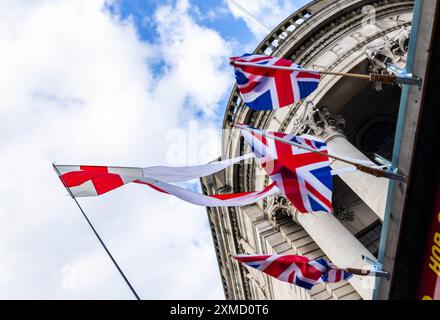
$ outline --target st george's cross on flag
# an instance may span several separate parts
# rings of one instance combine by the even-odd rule
[[[352,278],[352,274],[344,269],[338,268],[325,258],[311,259],[305,256],[295,255],[251,255],[241,254],[239,255],[232,255],[235,259],[244,264],[276,278],[281,281],[287,282],[309,290],[318,282],[323,282],[334,283]]]
[[[305,98],[313,92],[318,86],[320,79],[320,74],[308,71],[298,71],[263,68],[257,66],[245,65],[240,65],[237,63],[251,63],[268,66],[275,66],[303,68],[287,59],[256,54],[244,54],[242,57],[230,57],[230,64],[234,66],[237,86],[242,96],[244,104],[248,107],[255,110],[272,110],[288,106]]]
[[[173,195],[185,201],[196,205],[217,207],[218,206],[245,206],[256,202],[266,197],[279,192],[274,182],[260,191],[236,193],[216,195],[206,195],[198,193],[170,183],[171,182],[182,182],[196,179],[223,170],[228,166],[254,156],[250,153],[236,158],[201,165],[180,167],[157,166],[144,168],[136,167],[99,166],[81,165],[53,165],[60,179],[69,192],[72,197],[84,197],[97,196],[101,195],[130,183],[141,184],[163,193]]]
[[[267,173],[277,186],[299,212],[304,213],[320,211],[328,212],[332,212],[332,174],[328,156],[326,143],[319,139],[308,135],[295,135],[266,131],[264,135],[262,130],[257,129],[247,126],[241,125],[241,133],[245,140],[251,147],[258,160]],[[273,135],[295,143],[300,147],[296,147],[274,139],[269,136]],[[319,153],[313,152],[308,150],[320,151]],[[310,150],[303,149],[301,146]]]

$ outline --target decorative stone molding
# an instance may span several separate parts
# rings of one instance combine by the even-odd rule
[[[354,221],[354,213],[352,209],[350,207],[346,206],[341,206],[334,209],[334,215],[338,220],[343,221],[347,221],[349,222]]]
[[[231,186],[227,185],[224,185],[224,186],[217,189],[219,194],[224,194],[231,193],[232,191],[232,190]]]
[[[403,70],[406,64],[408,47],[410,32],[408,27],[402,27],[397,34],[391,38],[384,36],[384,43],[374,46],[367,46],[364,52],[369,61],[369,71],[372,73],[391,73],[387,71],[387,64],[393,64]],[[379,91],[382,90],[382,83],[374,83],[374,88]]]
[[[271,220],[276,222],[282,220],[280,219],[286,218],[290,216],[292,216],[293,210],[288,201],[283,195],[275,195],[270,197],[269,196],[267,203],[265,207],[265,211]]]
[[[250,282],[252,282],[255,286],[262,294],[267,300],[268,294],[267,295],[268,287],[268,282],[266,281],[266,277],[263,273],[240,265],[240,269],[242,269],[243,274],[245,278],[249,279],[251,281],[244,281],[247,285],[248,295],[249,300],[253,297],[251,297]]]
[[[345,119],[341,115],[337,115],[331,112],[326,108],[318,109],[312,102],[308,102],[306,108],[304,120],[295,124],[297,124],[295,132],[297,134],[308,134],[319,137],[325,140],[328,140],[337,135],[342,136],[344,131],[345,125]]]
[[[386,69],[386,63],[392,63],[401,68],[405,67],[407,55],[408,45],[410,35],[410,31],[406,28],[402,27],[396,35],[389,39],[386,35],[384,38],[385,41],[381,44],[376,46],[369,46],[365,49],[365,53],[370,61],[370,72],[380,72]]]
[[[250,280],[248,281],[253,283],[256,289],[263,297],[263,298],[267,300],[269,296],[267,292],[268,290],[267,282],[266,282],[262,273],[260,272],[261,273],[251,272],[253,273],[248,272],[245,276],[245,277]]]
[[[240,239],[237,250],[237,254],[245,254],[247,253],[245,248],[242,242],[243,239]]]
[[[240,238],[240,234],[239,227],[237,219],[237,212],[236,208],[231,208],[231,210],[229,210],[229,218],[231,222],[232,231],[234,236],[233,240],[234,239],[237,243]],[[235,244],[234,242],[235,249],[238,250],[238,246],[236,242]]]
[[[340,37],[347,33],[350,30],[361,28],[364,23],[365,15],[362,11],[362,6],[361,6],[329,23],[322,27],[303,43],[298,45],[291,49],[290,58],[303,65],[307,65],[312,60],[316,53],[328,49],[328,44],[334,41],[334,37]],[[385,3],[385,1],[379,1],[379,3],[375,3],[375,15],[377,20],[400,11],[404,12],[412,9],[413,5],[412,1],[393,0],[394,5],[390,6]],[[406,27],[411,24],[404,22],[396,22],[399,27],[404,26]],[[387,34],[390,30],[394,30],[393,26],[388,30],[384,30]],[[372,40],[367,37],[366,41],[370,42]]]

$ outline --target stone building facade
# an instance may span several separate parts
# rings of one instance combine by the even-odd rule
[[[388,180],[359,172],[334,177],[333,197],[334,214],[319,213],[299,214],[282,195],[277,195],[245,207],[207,209],[226,299],[372,299],[374,278],[355,276],[348,281],[331,284],[318,284],[310,291],[278,280],[241,265],[230,257],[231,253],[301,254],[312,258],[327,257],[340,267],[362,267],[366,264],[361,255],[376,259],[388,188]],[[251,151],[233,125],[238,122],[273,131],[300,134],[310,134],[325,139],[332,153],[387,165],[391,159],[401,88],[396,85],[383,85],[362,80],[323,75],[319,87],[307,99],[292,106],[274,111],[254,111],[244,106],[236,88],[231,92],[224,118],[221,157],[232,158]],[[409,0],[320,0],[312,2],[289,16],[272,31],[254,52],[288,58],[307,68],[352,73],[386,72],[387,62],[402,68],[405,64],[414,2]],[[269,179],[260,166],[253,160],[235,165],[219,173],[200,179],[204,194],[217,194],[260,190],[269,184]],[[332,169],[344,166],[340,161],[331,161]]]

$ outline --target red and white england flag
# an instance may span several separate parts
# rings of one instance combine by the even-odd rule
[[[135,167],[96,166],[80,165],[53,165],[64,185],[74,197],[83,197],[98,196],[120,187],[128,183],[133,183],[142,184],[164,193],[173,195],[183,200],[197,205],[206,206],[242,206],[252,204],[263,198],[276,193],[279,191],[274,183],[260,191],[207,196],[169,183],[167,182],[180,182],[199,178],[222,170],[232,164],[254,156],[251,153],[237,158],[216,162],[198,166],[176,167],[171,167],[161,166],[143,168]]]

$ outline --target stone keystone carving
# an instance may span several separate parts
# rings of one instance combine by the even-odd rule
[[[307,111],[303,121],[297,133],[300,134],[308,134],[319,137],[325,140],[335,135],[342,135],[344,130],[345,124],[345,119],[340,115],[335,114],[326,108],[318,109],[314,104],[310,102],[306,107]]]
[[[345,206],[341,206],[334,209],[334,215],[338,220],[351,222],[354,221],[354,214],[353,210],[349,207]]]
[[[267,206],[265,211],[266,211],[272,220],[277,221],[278,221],[283,218],[290,216],[292,216],[293,210],[288,201],[283,195],[275,195],[268,198]]]

